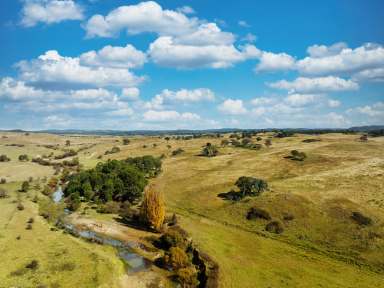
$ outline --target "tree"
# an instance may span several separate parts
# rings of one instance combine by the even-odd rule
[[[243,146],[247,146],[252,143],[252,142],[251,138],[243,138],[241,142],[241,143]]]
[[[292,150],[291,153],[290,159],[298,161],[302,161],[307,157],[305,153],[304,152],[300,152],[296,150]]]
[[[20,192],[27,192],[29,189],[29,183],[28,181],[24,181],[21,186]]]
[[[202,156],[211,157],[217,156],[218,152],[218,150],[215,146],[210,143],[207,143],[203,149],[201,153]]]
[[[265,146],[269,147],[273,144],[272,143],[271,139],[266,139],[265,142]]]
[[[146,190],[143,201],[141,209],[141,218],[149,227],[154,229],[158,231],[160,230],[163,224],[165,216],[165,207],[163,197],[161,192],[156,190],[150,185]]]
[[[6,179],[5,178],[1,178],[0,180],[0,184],[6,184]]]
[[[19,154],[18,160],[21,161],[29,161],[29,159],[28,155],[24,154],[20,155]]]
[[[68,146],[72,145],[71,144],[70,140],[66,140],[66,141],[65,145]]]
[[[242,176],[236,181],[235,185],[239,188],[239,190],[243,197],[248,196],[257,196],[261,194],[264,191],[268,189],[268,185],[266,181],[252,177]]]
[[[1,188],[0,189],[0,198],[6,198],[8,196],[6,190]]]
[[[0,156],[0,162],[9,162],[10,160],[11,159],[6,156],[8,155],[3,154],[1,155]]]
[[[221,142],[221,146],[223,147],[228,146],[230,142],[229,141],[228,139],[223,139]]]
[[[127,138],[123,138],[123,145],[128,145],[130,142],[131,141]]]
[[[365,135],[360,136],[359,140],[362,142],[367,142],[368,140],[368,135],[364,134]]]

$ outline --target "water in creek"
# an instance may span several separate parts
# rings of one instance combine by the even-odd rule
[[[62,187],[60,186],[58,186],[56,190],[52,195],[52,199],[55,203],[59,203],[62,199],[64,195],[63,190],[62,192]]]
[[[134,252],[133,247],[137,246],[137,243],[133,243],[125,242],[99,234],[93,231],[87,230],[81,230],[77,228],[71,224],[64,224],[64,229],[73,234],[82,238],[96,242],[102,244],[109,245],[115,247],[118,251],[118,255],[123,261],[126,265],[128,274],[144,271],[148,271],[152,264],[151,262],[142,256]]]

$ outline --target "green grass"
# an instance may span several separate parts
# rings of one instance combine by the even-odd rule
[[[88,243],[64,233],[60,230],[51,232],[52,227],[45,220],[38,216],[38,207],[27,198],[33,198],[34,192],[22,193],[15,191],[20,183],[4,184],[11,197],[0,200],[0,252],[2,262],[0,266],[0,287],[37,287],[40,283],[52,287],[118,287],[118,279],[124,272],[123,264],[119,260],[113,248]],[[37,260],[39,264],[38,269],[32,270],[24,267],[33,260]],[[32,230],[26,230],[27,220],[33,216],[34,221]],[[21,211],[17,210],[15,201],[19,198],[25,208]]]

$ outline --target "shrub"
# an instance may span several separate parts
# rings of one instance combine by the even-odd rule
[[[185,250],[189,245],[188,235],[187,232],[180,227],[178,226],[172,226],[155,242],[156,246],[157,246],[162,249],[168,250],[172,247],[177,247],[181,248]]]
[[[24,210],[24,206],[20,201],[17,206],[17,209],[20,211]]]
[[[265,146],[269,147],[273,144],[272,143],[271,139],[266,139],[265,142]]]
[[[58,160],[70,157],[76,156],[78,154],[75,150],[71,149],[69,150],[64,153],[60,155],[55,156],[54,158],[57,160]]]
[[[371,225],[373,221],[372,220],[372,219],[364,215],[360,212],[352,212],[351,218],[355,221],[358,225],[367,226]]]
[[[32,230],[32,224],[30,223],[28,223],[26,227],[26,230]]]
[[[271,233],[279,234],[283,233],[284,229],[283,224],[280,222],[275,220],[270,222],[265,226],[265,230]]]
[[[302,161],[307,157],[305,153],[304,152],[300,152],[296,150],[292,150],[290,156],[288,156],[289,159],[297,161]]]
[[[144,223],[146,223],[149,227],[154,229],[158,231],[160,230],[163,224],[165,216],[165,207],[163,197],[161,192],[155,190],[150,186],[145,193],[144,198],[141,209],[141,217]]]
[[[66,140],[65,146],[70,146],[71,144],[70,140]]]
[[[114,201],[110,201],[105,204],[100,205],[97,211],[97,212],[101,213],[118,214],[120,211],[120,203]]]
[[[0,180],[0,184],[6,184],[6,179],[5,178],[1,178]]]
[[[123,138],[122,142],[123,140],[123,145],[128,145],[130,142],[131,141],[127,138]]]
[[[30,224],[34,223],[34,218],[30,217],[32,218],[28,218],[30,219],[26,222]]]
[[[319,139],[305,139],[301,142],[306,143],[318,142],[322,140]]]
[[[29,161],[29,159],[28,155],[24,154],[20,155],[19,154],[18,160],[21,161]]]
[[[6,156],[8,155],[3,154],[1,155],[0,156],[0,162],[9,162],[10,160],[11,159]]]
[[[37,270],[39,266],[39,264],[37,260],[33,260],[25,266],[25,268],[33,270]]]
[[[173,270],[175,271],[179,269],[187,267],[190,263],[190,260],[188,256],[183,249],[182,249],[178,247],[171,247],[164,257],[164,261],[165,265],[169,267]]]
[[[228,139],[223,139],[221,142],[221,146],[223,147],[228,146],[230,142],[229,141]]]
[[[18,191],[23,192],[27,192],[29,189],[29,183],[28,181],[24,181],[21,186],[20,190]]]
[[[172,156],[175,156],[180,154],[186,151],[182,150],[184,149],[179,148],[173,151],[172,152]]]
[[[121,151],[119,147],[115,146],[110,150],[108,150],[104,153],[105,155],[117,153]]]
[[[201,153],[202,156],[209,157],[216,157],[219,152],[217,148],[213,145],[211,143],[207,143],[203,149]]]
[[[251,208],[250,208],[247,214],[246,218],[249,220],[254,219],[258,219],[271,220],[271,216],[269,212],[261,208],[253,207]]]
[[[3,198],[9,197],[8,196],[8,195],[5,189],[0,188],[0,199]]]
[[[197,278],[197,272],[194,266],[188,266],[188,267],[182,268],[176,271],[176,277],[178,281],[182,284],[182,287],[186,287],[190,288],[195,287],[199,287],[199,282]]]
[[[361,142],[367,142],[368,140],[368,135],[364,134],[365,135],[361,135],[359,139]]]

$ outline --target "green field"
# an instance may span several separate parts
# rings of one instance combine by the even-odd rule
[[[118,287],[123,268],[113,249],[88,243],[57,231],[50,231],[51,226],[37,214],[37,205],[31,201],[35,193],[32,189],[28,194],[16,192],[21,182],[31,176],[35,179],[53,174],[53,169],[29,162],[21,163],[17,160],[18,154],[28,154],[30,158],[49,153],[61,154],[65,148],[65,140],[70,139],[72,148],[89,147],[79,153],[80,164],[87,168],[107,159],[117,159],[146,154],[158,156],[164,154],[163,171],[153,182],[156,188],[164,193],[169,214],[175,212],[180,218],[181,226],[191,234],[193,241],[220,264],[220,287],[384,287],[384,137],[371,138],[365,143],[356,140],[359,135],[328,134],[317,136],[297,135],[283,139],[273,138],[271,147],[254,150],[235,147],[220,147],[221,138],[201,138],[189,140],[165,140],[158,137],[132,137],[129,145],[122,145],[120,137],[76,136],[61,136],[45,134],[32,134],[28,136],[17,133],[2,133],[9,138],[0,138],[0,154],[7,154],[13,161],[0,164],[0,178],[6,178],[9,184],[0,186],[9,191],[11,198],[0,199],[0,244],[3,261],[0,270],[0,287],[35,287],[39,284],[45,284],[49,287]],[[267,180],[270,189],[258,197],[248,197],[238,202],[233,202],[219,198],[217,194],[229,191],[240,176],[251,176]],[[250,207],[263,208],[284,225],[284,232],[278,235],[265,231],[266,220],[246,220],[246,214]],[[203,145],[209,141],[219,147],[219,155],[211,158],[198,156]],[[373,219],[373,224],[369,226],[357,225],[350,217],[351,213],[357,211]],[[303,162],[284,158],[293,149],[306,152],[307,157]],[[41,263],[35,273],[21,269],[34,258]],[[116,154],[104,155],[105,151],[116,145],[122,150]],[[25,230],[26,222],[32,216],[35,220],[32,230]],[[18,196],[26,209],[21,211],[16,210]],[[186,151],[178,156],[170,155],[178,147]],[[102,215],[94,218],[114,221],[110,215]],[[302,143],[306,138],[317,138],[320,142]],[[54,150],[40,146],[57,144],[59,149]],[[291,221],[283,220],[286,214],[294,215]],[[26,145],[22,147],[5,146],[13,143]],[[62,269],[63,265],[75,269],[70,271]],[[75,273],[82,277],[69,277]],[[270,135],[260,135],[264,140]]]

